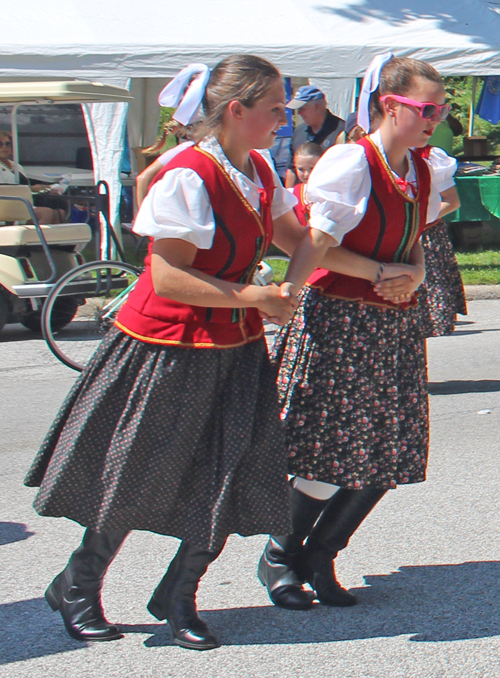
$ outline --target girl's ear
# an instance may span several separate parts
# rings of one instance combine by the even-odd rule
[[[241,120],[243,115],[243,110],[244,108],[240,101],[234,100],[229,103],[227,107],[227,111],[229,116],[237,120]]]
[[[380,102],[382,106],[384,112],[387,116],[391,117],[395,117],[398,106],[399,105],[397,101],[391,98],[389,93],[387,100],[386,98],[383,102]]]

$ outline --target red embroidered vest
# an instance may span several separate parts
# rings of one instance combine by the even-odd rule
[[[293,188],[293,193],[298,200],[298,204],[294,206],[294,211],[300,224],[305,227],[309,219],[309,204],[305,197],[306,183],[302,183],[300,184],[296,184]]]
[[[357,227],[344,236],[342,243],[345,248],[377,261],[388,263],[392,262],[407,263],[412,248],[425,228],[428,202],[431,185],[430,171],[425,161],[418,154],[411,152],[416,172],[418,189],[415,198],[410,198],[398,187],[391,171],[378,148],[369,138],[365,137],[357,143],[364,147],[370,171],[372,186],[366,212]],[[318,268],[309,278],[307,284],[320,290],[321,294],[325,296],[397,308],[406,308],[409,304],[397,305],[384,300],[374,292],[370,281],[331,272]],[[410,302],[413,306],[416,302],[415,294]]]
[[[251,282],[257,265],[272,241],[271,207],[274,193],[273,175],[267,163],[258,152],[252,151],[251,157],[264,188],[260,190],[260,215],[244,198],[222,166],[214,157],[196,145],[180,153],[154,178],[157,182],[167,170],[179,167],[193,169],[202,179],[212,205],[216,228],[211,248],[207,250],[198,249],[192,266],[209,275],[232,282],[246,284]],[[119,314],[116,324],[121,330],[136,338],[147,342],[195,348],[228,348],[258,340],[263,334],[262,322],[257,309],[208,308],[185,304],[158,296],[154,290],[151,277],[150,256],[145,260],[146,268]]]

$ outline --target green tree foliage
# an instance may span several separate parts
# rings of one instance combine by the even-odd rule
[[[455,137],[453,148],[454,155],[459,155],[463,153],[463,137],[467,135],[469,120],[469,112],[472,93],[472,88],[473,78],[470,76],[466,77],[445,77],[444,80],[447,97],[452,106],[452,115],[460,121],[464,130],[464,134],[460,136]],[[474,118],[474,136],[483,136],[487,137],[488,143],[488,153],[492,155],[500,155],[500,125],[495,125],[483,120],[476,114]],[[476,89],[475,106],[476,106],[483,86],[484,78],[478,76]]]

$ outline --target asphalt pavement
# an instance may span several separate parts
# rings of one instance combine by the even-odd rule
[[[150,616],[145,605],[178,546],[176,540],[147,533],[132,533],[106,576],[103,600],[108,619],[121,625],[126,638],[101,645],[80,643],[67,637],[59,615],[49,610],[42,593],[81,539],[82,528],[66,519],[40,518],[31,507],[36,490],[23,486],[23,477],[41,441],[76,374],[53,359],[42,340],[20,326],[8,326],[0,335],[0,675],[12,678],[220,678],[332,678],[500,678],[500,475],[498,447],[500,425],[500,300],[477,300],[469,302],[470,315],[459,323],[454,335],[428,341],[431,416],[431,451],[427,483],[392,490],[361,527],[337,561],[338,579],[360,597],[358,607],[335,610],[318,605],[309,612],[290,612],[273,607],[255,575],[258,559],[267,537],[233,538],[202,580],[198,600],[201,613],[223,644],[218,650],[200,653],[175,647],[167,626]]]

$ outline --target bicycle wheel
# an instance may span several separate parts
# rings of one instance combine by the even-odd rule
[[[122,262],[112,261],[98,261],[84,264],[68,272],[57,282],[48,295],[43,307],[42,318],[42,329],[43,335],[52,353],[67,366],[78,371],[82,371],[107,331],[112,325],[121,307],[136,283],[141,271],[136,267]],[[68,320],[68,314],[65,318],[59,317],[61,310],[68,306],[68,299],[76,308],[74,316]]]

